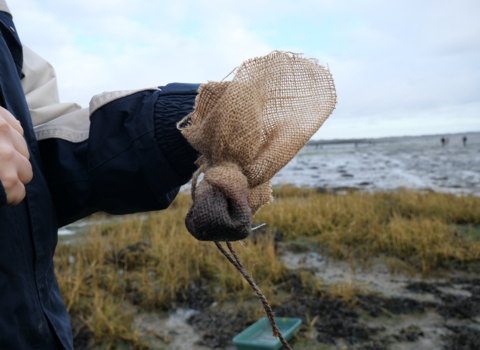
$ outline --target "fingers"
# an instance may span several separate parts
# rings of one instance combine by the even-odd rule
[[[7,195],[7,206],[13,206],[19,204],[24,198],[26,194],[25,189],[25,185],[31,181],[33,176],[32,167],[28,157],[30,157],[28,147],[23,136],[23,129],[18,121],[14,118],[12,114],[0,106],[0,181],[4,188]]]
[[[17,163],[18,165],[17,170],[18,178],[21,182],[23,184],[27,184],[32,180],[33,174],[32,168],[31,164],[28,159],[21,155],[17,154],[18,158],[18,162]]]
[[[23,155],[25,158],[29,159],[30,157],[27,145],[22,135],[18,131],[18,130],[14,128],[7,122],[5,118],[2,119],[0,115],[0,136],[4,142],[12,144],[16,151]],[[23,129],[19,130],[23,133]],[[17,125],[17,128],[20,127],[19,125]]]
[[[0,107],[0,114],[10,126],[14,129],[21,135],[25,134],[24,133],[23,129],[19,121],[6,109],[2,107]]]
[[[9,129],[13,135],[13,139],[12,141],[16,150],[22,154],[25,158],[29,159],[30,155],[29,156],[28,148],[24,139],[23,140],[24,131],[20,123],[9,111],[2,107],[0,107],[0,118],[1,116],[9,127],[8,129],[5,124],[0,122],[1,127],[5,133]]]
[[[12,138],[11,141],[13,145],[17,152],[27,159],[31,158],[30,157],[29,151],[26,143],[24,138],[23,137],[17,130],[13,129],[11,129]]]
[[[23,183],[19,180],[18,176],[17,171],[14,167],[11,166],[3,169],[1,176],[1,181],[5,191],[7,195],[7,206],[16,205],[22,201],[25,196],[25,188]],[[0,165],[6,162],[2,161],[6,158],[1,156],[6,152],[0,152]]]
[[[26,195],[25,188],[25,184],[28,184],[32,180],[33,174],[32,167],[28,159],[14,149],[14,147],[3,139],[2,141],[0,134],[0,181],[7,195],[7,206],[11,206],[16,205],[22,201]]]
[[[26,193],[25,189],[25,185],[20,181],[17,179],[18,180],[12,184],[14,185],[6,185],[5,187],[5,183],[3,183],[7,194],[7,206],[14,206],[19,204],[25,197]]]

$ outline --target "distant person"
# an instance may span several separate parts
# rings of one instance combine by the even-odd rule
[[[446,138],[442,137],[441,140],[442,147],[446,146],[445,145],[446,140],[444,139]]]
[[[450,139],[450,137],[447,137],[446,139],[446,143],[448,146]]]
[[[463,142],[463,146],[466,147],[467,141],[467,137],[465,136],[463,136],[462,140]]]
[[[356,148],[358,147],[358,142],[354,142],[355,149]]]

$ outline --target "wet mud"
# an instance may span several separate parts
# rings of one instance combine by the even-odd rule
[[[339,298],[334,297],[324,292],[313,292],[306,290],[302,284],[300,275],[294,272],[290,272],[285,275],[281,284],[283,289],[289,296],[278,305],[272,307],[277,317],[294,317],[302,319],[303,325],[299,332],[299,338],[311,337],[313,328],[316,342],[334,346],[340,344],[346,344],[347,348],[371,350],[377,350],[390,349],[390,344],[401,342],[414,342],[425,335],[418,326],[409,326],[390,333],[385,327],[373,327],[362,320],[361,311],[365,311],[373,317],[380,317],[391,314],[400,314],[423,313],[427,309],[439,305],[427,302],[418,302],[413,299],[405,298],[387,298],[375,295],[358,295],[358,304],[354,309]],[[209,308],[192,315],[187,321],[196,331],[201,333],[201,339],[197,344],[213,348],[223,348],[232,344],[231,339],[250,324],[247,310],[234,311],[225,309],[213,309]]]
[[[197,342],[200,345],[207,346],[211,348],[223,348],[232,343],[232,338],[245,329],[248,325],[248,318],[246,313],[242,310],[237,311],[217,310],[209,310],[192,315],[187,321],[188,324],[193,326],[195,330],[202,333],[201,340]]]
[[[398,341],[403,341],[414,342],[418,340],[419,338],[424,336],[424,334],[419,327],[411,325],[405,328],[402,328],[398,334],[394,334],[393,337]]]
[[[366,296],[358,295],[359,301],[356,307],[352,308],[339,298],[335,298],[327,293],[319,292],[310,294],[305,292],[302,287],[299,276],[291,272],[285,284],[286,289],[294,294],[273,310],[278,317],[296,317],[302,319],[304,326],[299,333],[299,337],[306,337],[309,329],[315,329],[316,339],[319,343],[334,345],[345,343],[347,348],[375,350],[389,349],[389,344],[396,342],[410,342],[415,341],[424,334],[418,327],[409,327],[401,330],[397,333],[390,334],[384,327],[373,327],[362,321],[360,310],[365,310],[374,317],[382,316],[384,308],[394,313],[401,313],[424,312],[426,306],[406,298],[383,298],[376,296]]]
[[[390,313],[397,315],[417,313],[424,313],[427,308],[435,308],[439,306],[439,303],[429,302],[421,302],[414,299],[403,297],[392,297],[388,298],[377,295],[358,295],[359,302],[358,303],[363,310],[367,311],[370,316],[375,317]]]
[[[93,337],[93,332],[81,322],[77,321],[72,321],[72,325],[73,345],[75,350],[88,350],[92,349],[89,346]]]
[[[148,258],[147,250],[150,248],[150,243],[146,242],[138,242],[121,249],[117,252],[112,253],[112,255],[109,259],[109,262],[126,269],[133,269],[139,266],[143,266],[146,258]]]
[[[272,307],[277,317],[299,317],[303,324],[298,333],[297,340],[291,341],[294,348],[299,339],[310,339],[318,344],[319,348],[339,349],[382,350],[410,349],[479,350],[480,328],[477,318],[480,314],[480,280],[454,278],[448,281],[434,282],[414,281],[406,284],[403,288],[412,297],[402,296],[388,296],[371,292],[359,292],[354,295],[354,303],[345,303],[341,298],[333,296],[325,291],[313,290],[302,283],[301,271],[288,270],[278,285],[279,291],[285,298]],[[208,286],[200,281],[192,282],[188,288],[179,290],[174,301],[171,305],[171,313],[188,307],[182,326],[187,327],[196,335],[195,342],[190,345],[190,349],[234,349],[231,339],[256,320],[252,312],[251,306],[237,306],[217,305],[208,290]],[[88,343],[88,331],[80,330],[75,337],[78,349],[89,349],[81,345]],[[172,330],[168,336],[173,339],[178,335]],[[425,301],[425,294],[431,297]],[[422,318],[430,322],[422,322]]]
[[[314,256],[310,253],[294,253],[282,251],[282,260],[290,267],[289,292],[296,294],[277,308],[278,312],[285,311],[284,315],[295,315],[303,319],[306,329],[315,315],[319,316],[312,328],[316,331],[316,340],[330,345],[332,349],[388,349],[395,350],[432,349],[478,349],[480,337],[479,279],[474,274],[453,270],[447,273],[442,273],[443,278],[433,277],[424,279],[399,275],[392,276],[382,263],[375,263],[366,269],[359,268],[355,270],[346,262],[327,259],[318,254]],[[302,294],[302,287],[299,277],[294,276],[302,271],[310,271],[327,285],[349,283],[357,284],[359,292],[355,295],[355,305],[352,309],[337,299],[331,300],[328,294],[316,295]],[[323,303],[323,308],[314,307]],[[453,277],[460,276],[470,276],[466,278]]]
[[[428,293],[433,295],[439,302],[437,309],[440,315],[446,319],[458,318],[461,319],[472,319],[480,315],[480,279],[465,279],[455,278],[448,282],[434,283],[430,284],[425,282],[417,282],[408,284],[405,288],[410,291],[421,293]],[[464,294],[453,294],[442,291],[441,288],[449,288],[459,292],[467,292]],[[480,332],[478,335],[480,340]]]
[[[442,337],[445,343],[444,349],[453,350],[480,350],[480,330],[468,327],[452,326],[448,326],[449,334]]]
[[[213,296],[209,293],[207,285],[201,281],[195,281],[191,282],[188,288],[181,287],[176,294],[176,300],[171,303],[171,308],[175,309],[179,306],[186,308],[197,310],[203,310],[211,306],[214,302]]]

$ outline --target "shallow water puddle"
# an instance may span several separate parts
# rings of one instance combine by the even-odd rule
[[[199,311],[180,308],[169,314],[167,313],[160,314],[148,313],[142,313],[137,316],[135,321],[139,326],[139,330],[149,338],[150,349],[179,350],[206,350],[210,348],[195,344],[201,339],[201,335],[195,332],[192,326],[187,323],[187,319]]]

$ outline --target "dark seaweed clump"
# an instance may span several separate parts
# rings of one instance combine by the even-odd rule
[[[428,283],[424,282],[414,282],[409,284],[404,288],[412,292],[417,293],[427,293],[436,294],[440,293],[440,292],[437,287],[433,284]]]
[[[462,286],[462,289],[471,293],[469,297],[454,295],[442,293],[437,296],[445,303],[438,312],[445,318],[466,318],[468,319],[480,315],[480,279],[466,280],[468,279],[454,279],[449,283],[452,285],[456,284]]]
[[[189,284],[188,288],[181,287],[176,294],[176,303],[178,303],[189,308],[197,310],[202,310],[207,308],[211,306],[214,301],[214,297],[210,294],[206,285],[200,281],[196,281]]]
[[[440,315],[447,319],[457,318],[458,319],[471,319],[476,316],[480,315],[480,279],[471,279],[455,278],[448,282],[428,284],[429,283],[421,282],[412,283],[406,286],[407,290],[418,293],[428,293],[432,294],[441,301],[437,309]],[[480,330],[471,327],[461,326],[451,326],[447,325],[448,333],[442,336],[445,350],[480,350]],[[439,287],[453,287],[460,286],[462,290],[470,292],[472,296],[464,296],[451,294],[442,292]]]
[[[139,266],[143,266],[145,262],[149,257],[147,253],[147,249],[150,248],[150,244],[145,241],[143,242],[138,242],[134,244],[125,247],[121,249],[117,252],[112,253],[112,256],[106,260],[110,262],[125,269],[132,269]]]
[[[434,295],[441,303],[438,304],[437,308],[440,315],[446,319],[456,318],[463,319],[470,319],[480,314],[480,279],[471,279],[453,278],[450,282],[442,283],[435,283],[431,284],[424,282],[419,282],[411,283],[405,287],[407,290],[418,293],[429,293]],[[472,296],[464,296],[451,294],[442,292],[438,287],[453,287],[456,285],[460,285],[462,290],[470,292]]]
[[[318,316],[318,320],[315,324],[315,328],[318,332],[317,341],[328,344],[336,344],[338,340],[342,339],[359,349],[378,350],[386,349],[388,342],[381,339],[377,339],[376,334],[384,329],[369,327],[359,322],[359,314],[350,308],[340,299],[331,297],[330,295],[316,291],[312,293],[306,293],[304,286],[302,285],[300,275],[295,273],[288,273],[283,279],[284,290],[293,294],[280,305],[273,308],[277,317],[291,317],[300,318],[305,326],[308,326],[311,321],[314,317]]]
[[[140,291],[139,290],[138,288],[128,284],[125,288],[125,295],[126,299],[130,301],[133,305],[139,305],[144,297],[144,293]]]
[[[398,315],[403,314],[420,313],[424,313],[426,308],[434,308],[438,306],[438,303],[422,302],[409,298],[398,298],[396,297],[388,298],[377,295],[359,295],[359,306],[373,317],[378,317],[387,310],[389,312]]]
[[[469,327],[447,326],[450,332],[446,335],[442,336],[444,343],[444,350],[480,350],[480,331]]]
[[[319,293],[315,295],[296,294],[285,301],[281,305],[274,308],[275,314],[279,317],[293,317],[302,319],[304,325],[308,326],[308,321],[316,316],[319,316],[315,326],[318,333],[317,341],[328,344],[336,344],[339,339],[355,345],[359,349],[386,349],[386,344],[374,336],[383,329],[369,327],[359,322],[359,316],[357,312],[347,307],[343,301],[339,299],[334,299],[326,294]]]
[[[439,310],[440,315],[447,319],[454,318],[465,318],[469,319],[474,317],[480,313],[480,299],[478,295],[473,295],[470,297],[466,297],[447,294],[442,294],[440,297],[444,303]]]
[[[419,337],[423,337],[425,335],[424,334],[418,326],[411,325],[411,326],[401,329],[399,333],[398,334],[394,334],[393,337],[398,341],[402,341],[415,342]]]
[[[90,349],[89,345],[92,338],[93,338],[93,334],[89,328],[82,323],[78,321],[72,321],[73,346],[75,350],[88,350]]]
[[[202,338],[199,343],[201,345],[207,346],[211,348],[224,347],[230,344],[233,337],[245,329],[248,324],[248,319],[245,312],[241,311],[235,313],[221,310],[208,310],[204,312],[195,314],[188,319],[187,323],[193,326],[198,331],[203,332]]]

